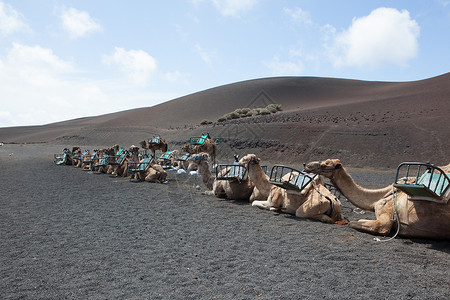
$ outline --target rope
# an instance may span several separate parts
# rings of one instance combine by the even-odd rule
[[[385,242],[390,241],[395,238],[398,234],[400,229],[400,221],[397,213],[396,206],[396,199],[397,197],[396,192],[394,186],[393,187],[392,191],[393,195],[393,215],[397,223],[397,230],[395,234],[390,238],[381,240],[380,238],[376,237],[374,239],[375,241],[380,242]]]

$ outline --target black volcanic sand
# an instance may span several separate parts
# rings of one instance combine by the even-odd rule
[[[7,145],[0,147],[1,178],[0,183],[0,265],[2,277],[0,288],[0,299],[65,299],[109,299],[113,298],[154,299],[295,299],[313,298],[340,299],[344,298],[383,299],[448,299],[450,295],[449,267],[450,242],[399,238],[383,243],[375,242],[372,235],[355,231],[347,226],[325,224],[253,208],[249,204],[202,195],[194,186],[200,183],[199,177],[169,173],[170,184],[131,183],[126,179],[93,174],[70,166],[54,166],[51,154],[63,147],[46,145]],[[363,184],[376,181],[380,187],[392,180],[383,172],[369,172],[365,170],[351,170],[355,179]],[[343,202],[343,213],[351,220],[374,217],[372,213],[356,214],[349,202]]]

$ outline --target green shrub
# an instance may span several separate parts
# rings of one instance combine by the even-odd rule
[[[234,111],[235,112],[232,112],[228,114],[227,115],[227,119],[238,119],[240,117],[239,113],[238,113]]]
[[[247,114],[249,116],[256,116],[260,114],[259,111],[261,110],[258,108],[253,108],[255,109],[251,109]]]
[[[235,109],[235,111],[225,114],[218,119],[218,122],[223,122],[227,120],[238,119],[240,118],[260,115],[267,115],[271,113],[275,113],[282,110],[281,105],[282,104],[270,104],[263,108],[241,108]],[[213,123],[211,122],[203,124],[203,122],[208,122],[207,120],[203,120],[201,124],[203,125]]]
[[[271,113],[267,108],[263,108],[259,110],[259,114],[262,115],[267,115]]]
[[[205,125],[213,123],[212,122],[205,119],[206,120],[202,120],[200,124],[201,125]]]
[[[249,108],[243,108],[239,109],[239,114],[243,116],[246,116],[247,114],[251,109]]]
[[[275,112],[280,111],[282,110],[281,108],[281,104],[271,104],[267,105],[266,109],[272,113],[277,113]]]

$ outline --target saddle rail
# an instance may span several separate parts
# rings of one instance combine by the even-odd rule
[[[63,152],[65,153],[58,154],[54,154],[54,163],[57,165],[65,165],[70,155],[68,152]]]
[[[443,203],[447,203],[450,197],[450,174],[446,174],[442,169],[430,163],[412,162],[403,162],[398,166],[394,183],[394,187],[408,194],[410,200],[422,200]]]
[[[177,161],[187,161],[189,159],[190,155],[190,153],[186,153],[182,156],[177,158]]]
[[[141,178],[143,174],[146,171],[150,164],[153,158],[154,157],[147,157],[142,160],[143,161],[137,162],[128,162],[127,171],[131,176],[129,181],[131,181],[137,174],[141,175],[139,176],[139,181],[143,180]]]
[[[247,173],[247,169],[243,166],[240,165],[236,163],[232,164],[220,164],[216,166],[216,179],[219,180],[240,181],[244,180]]]
[[[150,139],[148,139],[148,144],[160,144],[161,140],[161,137],[159,136],[155,136]]]
[[[149,157],[149,154],[147,150],[146,149],[144,150],[140,150],[138,154],[138,156],[140,160],[145,158]]]
[[[287,166],[281,165],[274,165],[271,170],[269,180],[271,183],[285,189],[289,190],[302,191],[309,183],[315,179],[319,175],[307,173],[303,170],[299,170],[295,168]]]
[[[124,161],[126,158],[128,154],[128,151],[124,150],[119,154],[112,156],[110,156],[108,161],[108,165],[121,165]]]
[[[161,155],[157,162],[164,168],[162,169],[169,169],[172,167],[172,163],[173,151],[168,151]]]
[[[100,168],[108,165],[109,163],[109,159],[112,157],[106,154],[101,158],[99,158],[99,162],[97,164],[93,164],[92,167],[92,173],[95,173],[95,170],[98,169],[98,173],[101,173]]]
[[[193,145],[203,145],[206,140],[206,139],[210,138],[209,133],[205,133],[207,134],[202,134],[202,136],[200,137],[191,137],[189,141],[190,144]]]

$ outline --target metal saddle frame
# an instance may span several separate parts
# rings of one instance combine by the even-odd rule
[[[244,180],[245,177],[247,173],[247,169],[243,166],[242,166],[235,162],[234,164],[221,164],[217,165],[216,170],[216,179],[219,180],[231,180],[240,181]],[[223,174],[221,175],[219,177],[219,174]]]
[[[302,191],[307,185],[315,179],[319,175],[308,173],[303,170],[299,170],[292,167],[281,165],[273,165],[270,175],[270,182],[273,184],[288,190]],[[287,176],[289,174],[288,178],[283,179],[283,177]]]
[[[446,174],[442,169],[430,163],[410,162],[403,162],[398,166],[394,185],[393,186],[409,195],[409,200],[425,200],[442,203],[447,203],[450,197],[450,174]]]

